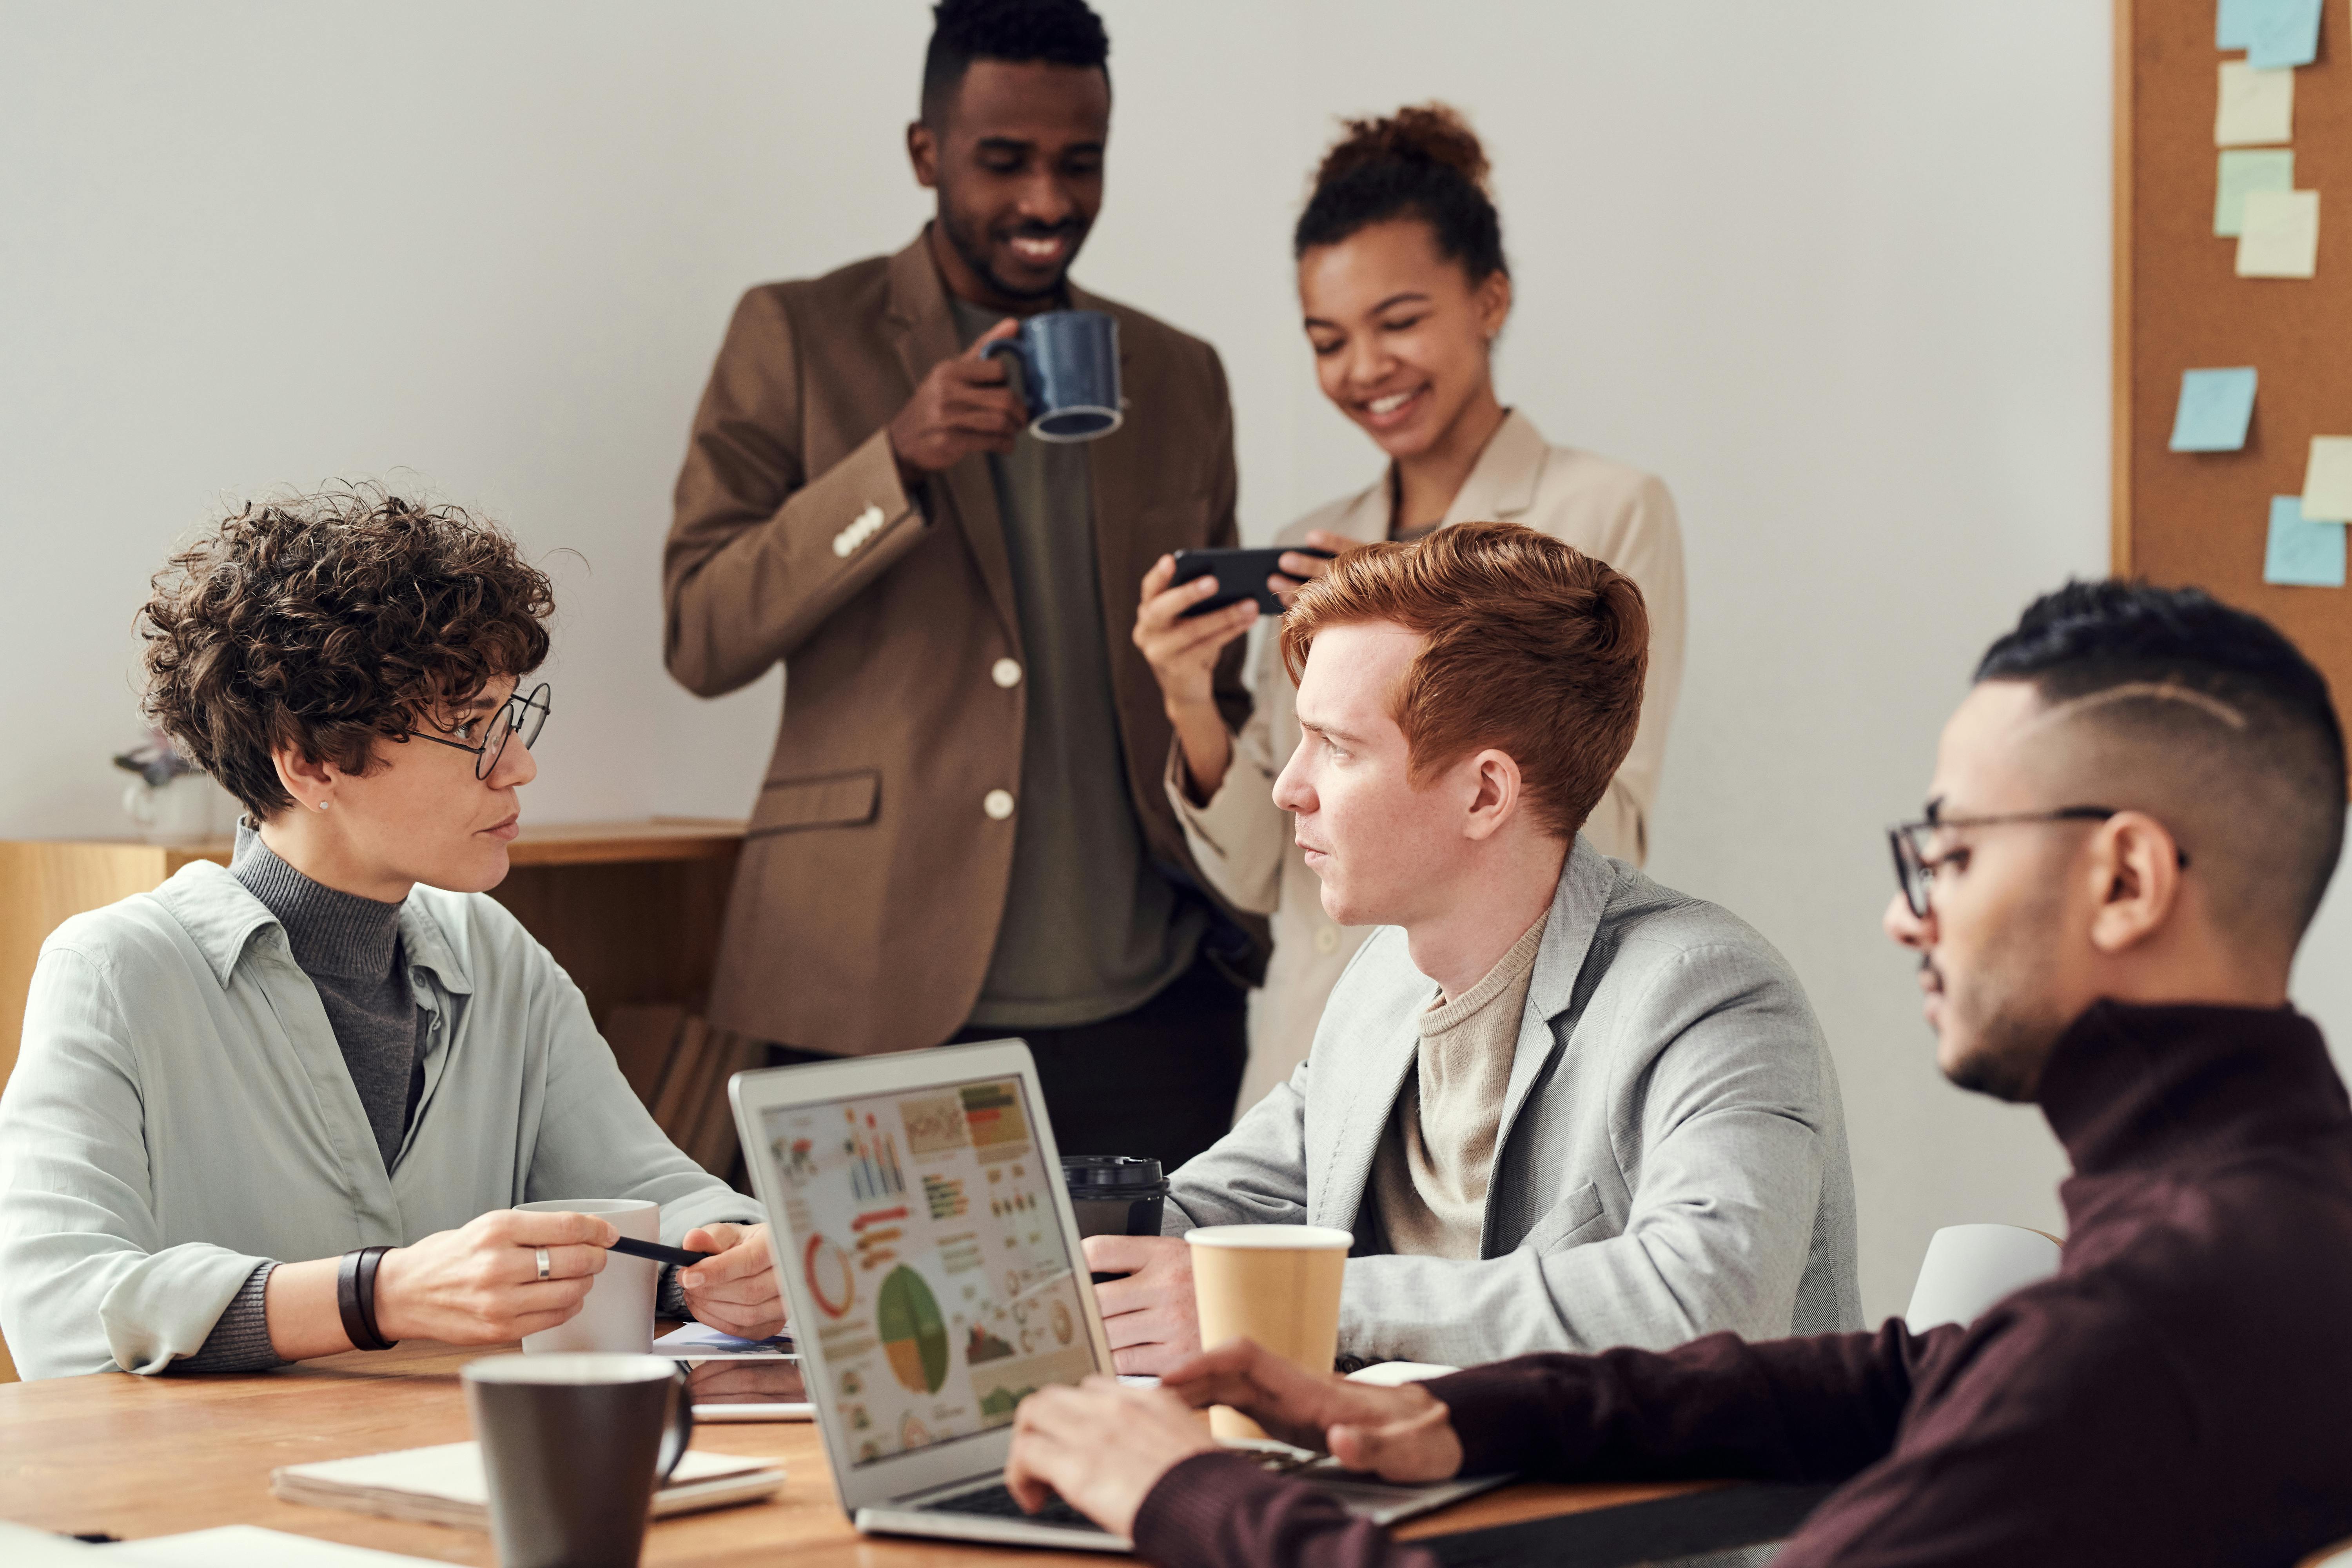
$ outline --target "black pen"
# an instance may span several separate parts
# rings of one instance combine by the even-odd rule
[[[623,1237],[611,1244],[610,1250],[630,1256],[680,1267],[690,1266],[711,1258],[717,1254],[677,1248]]]

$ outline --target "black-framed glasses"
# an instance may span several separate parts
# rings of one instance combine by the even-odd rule
[[[2124,809],[2086,804],[2048,811],[1967,817],[1948,817],[1899,824],[1887,829],[1897,880],[1914,917],[1924,921],[1929,916],[1932,884],[1942,858],[1929,858],[1926,843],[1930,836],[1940,830],[2075,821],[2105,821]],[[2186,851],[2176,848],[2179,865],[2185,869],[2189,862]]]
[[[411,729],[409,736],[472,753],[476,757],[475,777],[485,780],[494,772],[508,741],[518,734],[527,751],[534,745],[551,711],[549,685],[543,682],[527,695],[518,691],[483,721],[488,727],[478,745]]]

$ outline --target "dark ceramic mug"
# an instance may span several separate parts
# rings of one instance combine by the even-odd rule
[[[673,1472],[688,1449],[693,1420],[682,1367],[667,1358],[625,1353],[568,1352],[488,1357],[465,1365],[461,1375],[488,1483],[492,1531],[500,1568],[631,1568],[638,1563],[655,1489]]]
[[[1029,431],[1040,440],[1064,443],[1088,440],[1118,429],[1123,419],[1117,321],[1107,313],[1087,310],[1049,311],[1025,319],[1013,335],[992,343],[983,352],[991,358],[1001,353],[1012,354],[1021,366],[1024,394],[1032,414]]]

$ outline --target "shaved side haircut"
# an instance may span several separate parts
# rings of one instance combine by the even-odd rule
[[[2147,811],[2165,823],[2210,888],[2219,920],[2260,940],[2296,944],[2319,907],[2341,854],[2346,828],[2347,756],[2343,731],[2326,678],[2281,633],[2259,616],[2221,605],[2203,592],[2111,581],[2072,584],[2038,600],[1983,657],[1975,679],[2028,683],[2044,704],[2046,722],[2064,738],[2055,764],[2068,786],[2105,792],[2095,804]]]

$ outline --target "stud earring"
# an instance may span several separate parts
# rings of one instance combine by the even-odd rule
[[[322,800],[318,803],[317,809],[322,813],[328,809],[331,803],[326,800]]]

